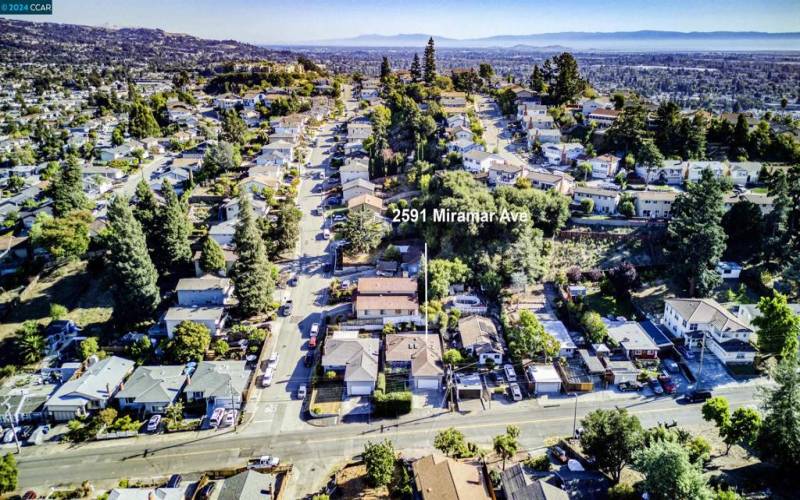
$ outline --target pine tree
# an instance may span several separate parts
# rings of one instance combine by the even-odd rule
[[[225,270],[226,266],[225,257],[222,249],[218,243],[212,238],[206,237],[201,250],[200,266],[203,271],[207,273],[219,273]]]
[[[250,201],[247,195],[242,195],[239,200],[240,206],[239,222],[234,237],[238,259],[232,270],[232,277],[234,284],[234,293],[239,302],[239,308],[246,317],[266,312],[271,302],[274,285],[269,262],[266,253],[265,246],[253,215]]]
[[[758,442],[759,455],[761,459],[779,466],[785,470],[795,472],[800,463],[800,420],[798,416],[800,412],[800,373],[797,359],[785,358],[780,362],[771,375],[775,382],[775,386],[765,389],[761,406],[764,410],[764,418]]]
[[[426,84],[431,85],[436,81],[436,69],[435,50],[433,37],[431,37],[428,42],[424,52],[424,80]]]
[[[709,170],[704,170],[700,182],[688,184],[686,193],[680,195],[673,204],[672,219],[668,227],[668,234],[673,247],[669,249],[674,275],[683,281],[686,286],[689,296],[704,296],[721,281],[721,276],[714,270],[725,249],[726,236],[721,224],[723,213],[723,201],[726,185],[723,180],[715,178]]]
[[[530,83],[531,89],[535,92],[541,93],[546,91],[546,86],[542,72],[538,65],[534,65],[534,67],[530,79]]]
[[[60,173],[51,182],[49,190],[49,194],[53,200],[53,209],[55,217],[60,217],[73,210],[81,210],[86,209],[89,203],[83,191],[82,175],[80,165],[75,157],[69,157],[62,167]]]
[[[192,229],[186,209],[179,199],[170,183],[165,181],[162,190],[165,199],[165,203],[160,212],[158,230],[160,235],[159,248],[163,261],[169,266],[188,264],[192,256],[189,239]]]
[[[417,53],[415,53],[410,69],[411,77],[412,77],[412,81],[416,83],[422,81],[422,71],[419,57]]]
[[[391,75],[392,71],[390,63],[388,57],[383,56],[380,70],[380,78],[382,82],[389,76]]]
[[[157,273],[148,253],[143,232],[139,222],[135,219],[127,198],[117,195],[108,208],[109,231],[107,240],[109,252],[108,256],[112,278],[112,288],[115,301],[114,315],[124,322],[139,322],[147,319],[156,309],[159,303],[159,289],[157,285]]]
[[[146,181],[143,178],[137,185],[135,192],[135,202],[133,208],[133,212],[134,216],[141,226],[145,234],[147,245],[151,253],[155,251],[157,247],[159,232],[157,228],[157,221],[160,208],[154,193]]]
[[[150,107],[137,99],[132,106],[129,115],[129,132],[131,136],[136,138],[157,137],[161,135],[160,128],[156,120]]]

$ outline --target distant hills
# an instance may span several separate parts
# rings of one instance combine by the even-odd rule
[[[521,35],[499,35],[481,38],[461,39],[433,36],[439,48],[501,48],[531,50],[552,50],[556,48],[568,48],[572,50],[625,51],[729,51],[770,50],[775,51],[800,50],[800,32],[781,33],[716,31],[706,32],[650,31],[623,32],[564,32]],[[423,47],[431,35],[415,33],[393,35],[365,34],[350,38],[312,41],[295,45],[358,47]]]

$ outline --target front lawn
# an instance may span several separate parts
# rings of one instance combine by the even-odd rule
[[[633,307],[629,300],[617,300],[613,295],[605,294],[599,288],[589,289],[586,296],[583,301],[587,308],[598,312],[601,316],[606,317],[610,315],[615,316],[623,316],[629,319],[633,319],[635,312]]]

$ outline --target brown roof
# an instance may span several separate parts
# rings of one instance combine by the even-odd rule
[[[491,498],[487,491],[484,479],[479,465],[471,463],[460,462],[450,458],[439,455],[430,455],[413,462],[413,468],[415,483],[424,500],[478,500]]]
[[[358,295],[355,300],[355,310],[416,310],[418,306],[416,299],[412,297],[404,295]]]
[[[458,326],[462,341],[463,346],[490,345],[496,350],[502,351],[499,335],[495,326],[492,320],[483,316],[473,315],[459,320]]]
[[[364,204],[374,207],[380,210],[383,210],[383,201],[379,198],[375,196],[364,193],[364,194],[356,196],[350,199],[347,204],[349,209],[353,209]]]
[[[617,110],[599,108],[588,114],[588,116],[596,115],[616,118],[622,113]]]
[[[359,295],[414,295],[417,291],[417,281],[412,278],[394,277],[363,277],[358,279],[357,287]]]
[[[441,357],[441,349],[438,334],[429,334],[426,343],[424,334],[417,334],[401,333],[399,334],[390,334],[385,337],[385,359],[387,362],[402,361],[409,361],[413,359],[420,353],[424,351],[428,350]]]

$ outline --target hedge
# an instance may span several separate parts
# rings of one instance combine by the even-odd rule
[[[409,413],[412,408],[412,393],[408,391],[385,394],[381,391],[375,391],[374,402],[374,415],[380,417],[397,417]]]

